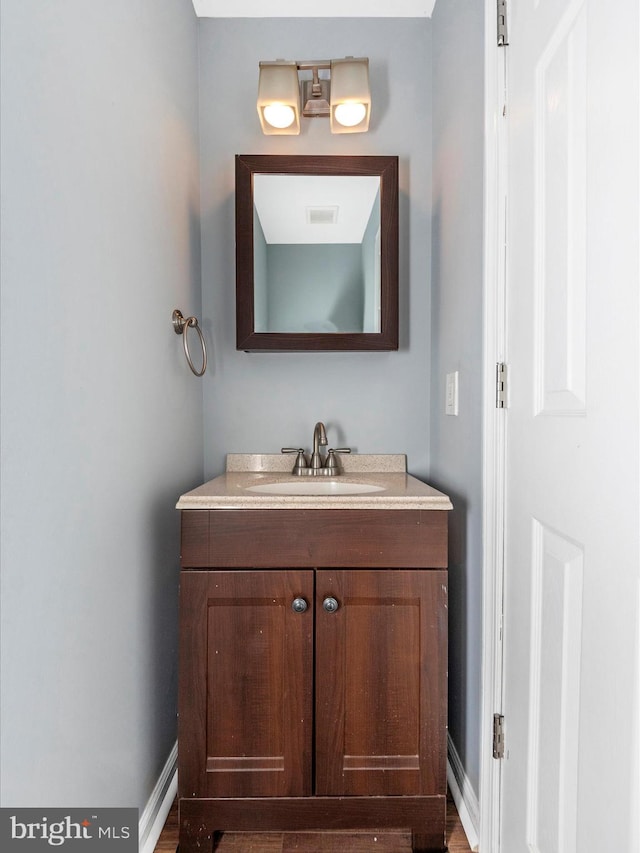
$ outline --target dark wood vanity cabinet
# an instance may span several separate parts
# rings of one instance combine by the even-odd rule
[[[329,829],[412,829],[415,850],[444,850],[446,787],[446,644],[447,632],[446,511],[386,511],[206,510],[182,512],[181,630],[179,722],[180,851],[211,850],[214,831]],[[289,561],[273,566],[271,551],[258,531],[266,528],[281,542],[305,533],[303,549],[292,548]],[[357,565],[353,542],[364,534],[363,553],[390,565]],[[348,565],[318,565],[318,556],[330,564],[348,552]],[[416,566],[422,550],[431,565]],[[226,530],[211,541],[211,531]],[[330,554],[323,542],[330,535]]]

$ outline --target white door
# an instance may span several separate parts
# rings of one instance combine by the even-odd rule
[[[637,719],[638,650],[637,645],[639,540],[639,210],[639,0],[511,0],[509,6],[508,97],[507,341],[509,384],[507,415],[504,674],[505,756],[502,779],[501,851],[509,853],[637,853],[637,803],[630,794],[637,769]]]

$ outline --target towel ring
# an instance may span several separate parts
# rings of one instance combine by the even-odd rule
[[[204,374],[207,364],[207,353],[204,338],[196,317],[192,316],[185,319],[179,309],[174,309],[172,316],[172,320],[175,333],[182,336],[184,352],[189,366],[194,375],[200,377]],[[189,327],[194,328],[199,337],[200,343],[202,350],[202,366],[200,372],[196,369],[191,357],[188,344],[188,331]]]

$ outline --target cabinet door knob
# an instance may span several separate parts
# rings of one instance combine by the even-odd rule
[[[308,605],[305,599],[301,597],[298,597],[293,600],[292,605],[293,610],[298,613],[302,613],[306,611],[308,607]]]
[[[333,597],[326,597],[323,602],[323,609],[328,613],[332,613],[338,610],[339,604],[337,600]]]

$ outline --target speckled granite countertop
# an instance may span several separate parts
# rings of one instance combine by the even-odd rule
[[[228,454],[226,472],[180,497],[176,507],[181,510],[196,509],[402,509],[451,510],[453,505],[447,496],[406,472],[406,457],[401,454],[376,455],[362,454],[341,455],[338,461],[343,472],[335,477],[292,476],[291,471],[296,457],[290,455],[272,454]],[[343,493],[313,494],[316,484],[319,490],[335,488],[376,489],[353,494]],[[288,488],[306,490],[305,494],[286,494]],[[283,489],[284,493],[269,494],[269,487]],[[257,487],[266,488],[267,492],[251,491]]]

